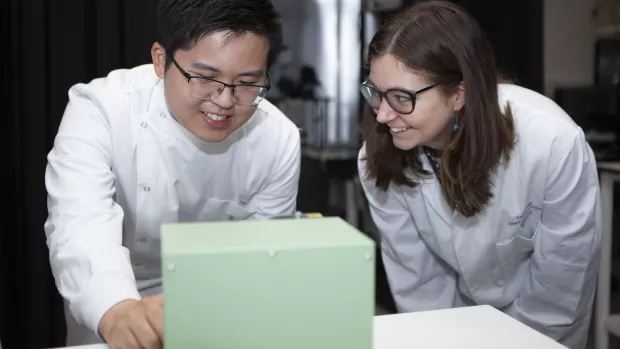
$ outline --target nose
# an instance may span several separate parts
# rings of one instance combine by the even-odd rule
[[[215,98],[211,101],[214,103],[218,106],[224,109],[229,109],[233,107],[235,103],[235,98],[233,94],[232,88],[227,86],[228,87],[224,87],[220,94]]]
[[[388,123],[397,118],[398,114],[392,109],[385,99],[383,99],[376,114],[376,118],[377,122],[385,124]]]

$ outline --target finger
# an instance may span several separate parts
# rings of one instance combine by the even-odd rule
[[[137,310],[135,315],[132,316],[130,329],[133,335],[140,346],[140,348],[153,349],[162,349],[162,344],[159,337],[152,328],[149,323],[147,319],[147,310],[142,305],[139,310]]]
[[[159,308],[153,308],[148,311],[147,320],[149,324],[163,345],[164,332],[164,328],[163,309]]]
[[[161,307],[163,307],[163,303],[164,301],[163,297],[163,293],[159,293],[161,294],[156,295],[153,297],[153,301]]]
[[[132,331],[129,331],[124,339],[124,344],[119,348],[124,349],[142,349],[142,348],[137,339],[131,332]]]
[[[141,349],[141,346],[129,328],[122,331],[118,331],[118,333],[114,335],[112,341],[107,343],[111,349]],[[126,323],[125,326],[129,326]]]
[[[162,349],[162,343],[157,335],[153,329],[147,324],[146,326],[132,326],[132,332],[138,344],[140,345],[136,348],[153,349]]]
[[[163,294],[161,293],[153,296],[142,298],[142,302],[150,306],[164,307],[163,306]]]

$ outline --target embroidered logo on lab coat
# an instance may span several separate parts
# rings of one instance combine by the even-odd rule
[[[521,215],[517,216],[515,220],[508,222],[511,226],[515,225],[519,225],[522,227],[526,226],[525,225],[527,220],[534,211],[541,211],[541,208],[535,205],[531,202],[526,206],[526,207]]]

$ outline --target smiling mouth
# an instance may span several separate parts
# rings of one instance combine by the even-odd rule
[[[202,112],[202,114],[206,116],[208,118],[215,121],[222,121],[226,119],[231,116],[229,116],[216,114],[208,112]]]
[[[221,115],[213,113],[207,112],[202,112],[203,116],[204,123],[212,130],[223,130],[227,129],[230,124],[232,119],[232,115]]]
[[[399,133],[405,131],[409,129],[409,127],[400,128],[396,128],[390,127],[391,134],[392,133]]]

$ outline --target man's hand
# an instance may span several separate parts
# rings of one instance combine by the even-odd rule
[[[150,297],[146,297],[139,301],[132,300],[128,300],[118,303],[107,311],[102,318],[99,325],[99,331],[101,335],[107,342],[111,349],[161,349],[163,346],[163,294]]]

